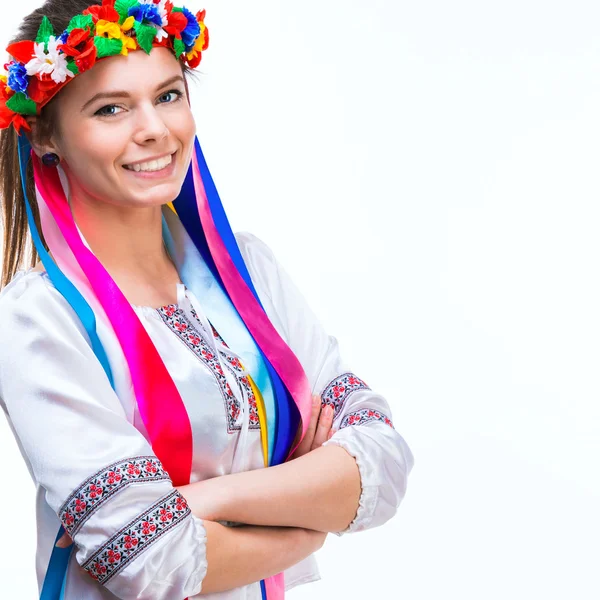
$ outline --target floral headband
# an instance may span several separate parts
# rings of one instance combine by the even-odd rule
[[[8,128],[12,124],[19,134],[21,128],[30,131],[24,115],[37,115],[42,107],[71,79],[93,67],[97,60],[116,55],[127,55],[130,50],[143,49],[148,55],[153,46],[169,47],[178,59],[194,68],[198,66],[209,41],[208,30],[203,22],[206,11],[200,11],[195,15],[184,7],[175,7],[170,0],[103,0],[101,5],[92,5],[71,19],[65,31],[56,36],[49,19],[44,15],[35,41],[20,41],[8,46],[7,51],[14,59],[4,65],[7,74],[0,76],[0,129]]]

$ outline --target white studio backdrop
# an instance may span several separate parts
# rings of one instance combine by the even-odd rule
[[[205,6],[212,40],[193,99],[199,136],[234,231],[250,230],[268,243],[340,345],[351,368],[390,400],[395,425],[414,451],[415,465],[399,515],[382,528],[342,538],[330,537],[318,555],[323,580],[288,592],[291,599],[392,598],[412,600],[599,599],[600,459],[600,286],[598,282],[600,164],[600,6],[593,1],[511,0],[496,2],[306,0],[302,3],[193,0],[186,5],[195,11]],[[35,524],[33,486],[5,420],[0,421],[0,449],[5,466],[0,501],[4,542],[0,548],[0,597],[36,599],[34,568]],[[40,3],[24,0],[5,14],[0,31],[6,41],[21,18]]]

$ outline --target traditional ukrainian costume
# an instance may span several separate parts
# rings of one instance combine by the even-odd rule
[[[20,270],[0,294],[0,401],[35,485],[38,528],[36,568],[41,600],[102,599],[172,600],[199,597],[207,568],[205,527],[174,486],[282,463],[290,457],[296,432],[308,428],[312,393],[334,408],[334,427],[339,429],[326,444],[342,445],[357,461],[362,487],[358,511],[346,534],[382,525],[396,513],[414,462],[410,449],[393,426],[389,404],[343,363],[335,337],[328,335],[268,246],[249,232],[232,233],[197,138],[192,163],[178,198],[163,207],[163,241],[178,271],[177,303],[157,308],[131,305],[88,246],[71,213],[67,181],[61,167],[48,167],[35,156],[20,128],[28,128],[23,116],[37,111],[71,78],[58,70],[42,72],[36,66],[45,54],[75,76],[105,56],[167,44],[180,59],[195,67],[208,43],[203,11],[195,15],[163,1],[107,0],[72,19],[68,29],[57,38],[45,16],[36,42],[18,42],[7,49],[12,56],[0,101],[0,127],[14,126],[19,134],[19,154],[24,191],[27,162],[32,162],[42,233],[54,261],[42,243],[27,197],[26,206],[31,234],[45,271]],[[320,578],[313,555],[283,573],[256,583],[201,597],[223,600],[280,600],[288,588]],[[66,530],[75,542],[68,549],[54,546]],[[97,34],[100,26],[113,37]]]

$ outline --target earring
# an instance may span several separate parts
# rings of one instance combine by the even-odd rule
[[[47,153],[42,156],[42,161],[45,166],[54,167],[55,167],[60,163],[60,159],[58,155],[54,153]]]

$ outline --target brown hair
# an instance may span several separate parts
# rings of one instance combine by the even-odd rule
[[[29,231],[25,200],[22,187],[18,154],[18,134],[12,125],[0,131],[0,200],[2,208],[3,239],[2,252],[2,270],[0,280],[0,290],[9,283],[24,262],[29,268],[35,266],[39,257]],[[81,13],[92,4],[101,5],[103,0],[46,0],[42,6],[26,16],[20,26],[16,35],[10,40],[9,44],[25,40],[35,40],[44,14],[48,17],[56,32],[64,31],[72,17]],[[35,136],[35,141],[42,143],[50,138],[55,131],[56,123],[53,108],[54,100],[60,96],[60,92],[40,110],[36,124],[31,133]],[[32,163],[28,161],[26,167],[26,185],[27,195],[39,234],[45,249],[49,250],[42,233],[34,184]],[[182,70],[185,78],[195,74],[187,65],[182,64]],[[26,260],[28,249],[30,253],[29,264]]]

